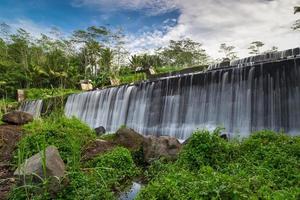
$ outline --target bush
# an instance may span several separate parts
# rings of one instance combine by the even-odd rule
[[[96,138],[95,133],[86,125],[74,118],[67,118],[57,114],[53,114],[47,118],[42,120],[37,120],[24,126],[24,136],[19,143],[16,153],[16,157],[18,164],[22,163],[25,159],[39,152],[41,149],[50,145],[55,145],[58,149],[62,158],[67,165],[67,173],[68,185],[63,188],[59,193],[53,195],[45,179],[39,184],[28,182],[20,187],[14,187],[10,194],[10,199],[41,199],[45,200],[56,199],[65,199],[74,200],[86,199],[91,200],[104,199],[115,199],[115,195],[113,191],[119,191],[121,187],[126,181],[130,180],[140,172],[134,163],[130,150],[120,147],[118,147],[104,154],[102,154],[89,161],[84,163],[80,163],[82,148],[91,140]]]
[[[187,145],[185,145],[182,152],[181,151],[179,162],[185,165],[191,169],[197,170],[201,168],[200,167],[205,165],[210,166],[217,169],[222,168],[231,160],[235,153],[233,143],[230,143],[219,137],[220,133],[220,129],[216,129],[213,133],[208,132],[210,131],[204,130],[196,131],[189,139]]]
[[[24,126],[25,135],[19,143],[18,146],[19,150],[26,153],[26,157],[30,157],[35,154],[39,152],[38,146],[44,145],[46,146],[53,145],[57,147],[64,162],[68,164],[68,166],[77,167],[75,166],[79,164],[81,152],[81,148],[91,140],[95,137],[95,133],[85,124],[84,124],[79,120],[75,118],[66,118],[65,116],[61,116],[54,114],[43,120],[36,120],[33,122]]]
[[[149,199],[229,199],[300,199],[300,159],[299,155],[300,147],[300,137],[292,137],[282,134],[269,131],[263,131],[257,132],[248,138],[242,141],[232,141],[228,142],[218,137],[217,131],[211,134],[207,131],[196,131],[191,137],[179,156],[179,160],[173,164],[169,164],[155,163],[155,167],[150,167],[151,182],[143,189],[137,198],[138,200]],[[153,168],[157,175],[153,175]]]
[[[85,166],[89,168],[97,168],[97,172],[102,174],[102,178],[105,180],[109,180],[115,183],[121,180],[125,180],[131,177],[136,175],[138,171],[134,163],[133,159],[129,150],[125,148],[121,147],[118,147],[103,155],[98,156],[96,157],[92,160],[88,162]]]
[[[134,176],[138,173],[136,166],[135,166],[129,150],[124,148],[118,147],[111,151],[104,154],[96,157],[92,160],[85,164],[84,172],[80,171],[75,172],[70,174],[70,183],[68,187],[59,195],[61,199],[96,199],[115,199],[112,189],[115,190],[119,187],[121,183],[129,179]]]
[[[46,98],[62,96],[69,95],[74,93],[78,93],[80,91],[72,89],[56,88],[49,89],[45,88],[33,88],[29,89],[25,89],[26,99],[32,100],[41,99],[46,99]]]
[[[146,76],[145,73],[135,73],[131,74],[125,74],[121,76],[117,77],[120,79],[120,84],[127,84],[140,81],[145,80],[146,80]]]

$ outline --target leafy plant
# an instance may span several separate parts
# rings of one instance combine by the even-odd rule
[[[40,99],[44,99],[52,97],[65,96],[71,94],[80,92],[77,90],[71,89],[55,88],[49,89],[43,88],[45,89],[35,88],[30,88],[32,89],[27,89],[25,90],[26,96],[27,99],[31,100]]]
[[[295,199],[300,199],[300,171],[299,167],[300,163],[300,137],[291,137],[284,134],[266,130],[254,133],[248,138],[241,141],[235,140],[229,142],[219,138],[218,131],[211,133],[204,130],[195,132],[184,147],[177,162],[173,164],[169,163],[156,162],[149,169],[147,174],[151,181],[140,193],[137,199],[207,199]]]
[[[70,119],[63,116],[59,116],[55,114],[53,114],[45,119],[36,120],[29,124],[24,126],[25,135],[22,140],[18,143],[19,148],[23,148],[26,153],[31,156],[39,152],[36,144],[42,144],[43,140],[47,141],[46,142],[45,146],[53,145],[57,147],[63,160],[70,166],[77,167],[80,160],[81,148],[91,140],[95,137],[95,133],[86,125],[82,123],[82,122],[75,118]]]
[[[135,176],[138,172],[130,153],[126,148],[117,147],[111,151],[104,154],[96,157],[92,160],[84,164],[84,168],[80,171],[74,171],[69,174],[70,184],[59,194],[60,198],[57,199],[111,199],[115,199],[112,189],[117,190],[120,186],[121,183]]]

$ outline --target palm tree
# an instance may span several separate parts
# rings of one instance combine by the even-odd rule
[[[142,65],[140,56],[136,55],[132,55],[130,59],[130,67],[135,70],[137,67],[141,67]]]
[[[104,72],[109,72],[111,71],[112,63],[114,56],[113,52],[110,48],[106,48],[102,50],[101,55],[99,62],[100,66],[102,67]]]

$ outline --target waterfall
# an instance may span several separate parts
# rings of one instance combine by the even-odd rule
[[[41,100],[33,100],[31,101],[26,101],[22,102],[19,108],[20,111],[22,111],[32,114],[34,118],[36,118],[40,117],[43,105],[43,101]]]
[[[181,139],[186,139],[198,128],[205,128],[211,130],[217,127],[222,127],[233,136],[247,137],[253,131],[264,129],[282,130],[292,135],[300,134],[300,57],[296,55],[292,57],[284,58],[279,56],[276,60],[269,61],[262,58],[257,62],[252,62],[256,58],[234,61],[227,67],[218,68],[214,67],[205,72],[184,75],[143,82],[132,85],[126,85],[72,95],[68,98],[65,108],[65,114],[70,117],[75,116],[88,124],[92,128],[103,126],[109,131],[114,132],[122,125],[132,128],[141,133],[145,134],[174,136]],[[251,65],[246,63],[251,60]],[[236,66],[231,66],[233,62]]]

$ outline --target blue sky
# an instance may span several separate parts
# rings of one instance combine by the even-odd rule
[[[143,31],[158,27],[167,19],[177,19],[179,15],[178,10],[175,10],[157,15],[149,15],[146,10],[140,9],[135,10],[121,9],[114,10],[106,8],[102,9],[98,7],[76,5],[76,1],[70,0],[0,0],[0,17],[2,21],[9,21],[21,19],[28,20],[40,25],[47,26],[53,26],[58,27],[64,31],[70,32],[76,29],[83,29],[92,25],[108,25],[112,27],[123,27],[126,31],[131,32]]]
[[[260,40],[266,43],[265,50],[275,45],[281,49],[285,49],[299,46],[300,37],[300,33],[292,31],[290,27],[299,16],[293,14],[293,6],[300,5],[300,0],[225,0],[121,0],[0,0],[0,22],[6,22],[14,28],[21,27],[27,30],[37,37],[41,33],[48,33],[51,27],[57,27],[66,35],[70,34],[73,30],[86,28],[92,25],[109,25],[111,28],[122,27],[127,34],[127,48],[134,52],[138,52],[151,51],[159,46],[166,45],[170,39],[179,39],[188,37],[203,44],[203,46],[212,57],[222,57],[218,52],[219,45],[224,42],[228,44],[236,46],[240,56],[247,56],[247,48],[250,43],[255,40]]]

